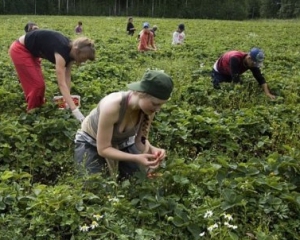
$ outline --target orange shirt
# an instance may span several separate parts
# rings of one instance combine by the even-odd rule
[[[142,34],[140,35],[140,39],[138,47],[139,52],[140,51],[148,51],[150,47],[151,48],[155,49],[154,41],[154,37],[152,32],[143,30]]]

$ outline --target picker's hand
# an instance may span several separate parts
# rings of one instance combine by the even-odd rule
[[[151,146],[151,150],[155,157],[155,159],[156,165],[152,166],[147,169],[147,177],[150,178],[154,178],[160,176],[162,175],[159,173],[154,173],[153,171],[158,168],[163,160],[166,156],[166,151],[163,149],[158,148]]]
[[[157,161],[158,160],[160,162],[166,157],[166,153],[165,149],[158,148],[151,146],[151,153],[155,155]]]
[[[271,94],[267,94],[268,97],[273,100],[276,99],[276,96]]]
[[[154,154],[137,154],[136,156],[135,154],[136,161],[142,165],[151,169],[157,168],[159,165],[159,160],[157,159],[156,158]]]
[[[83,121],[85,117],[84,116],[81,112],[78,107],[73,110],[72,111],[73,116],[78,120],[81,122]]]

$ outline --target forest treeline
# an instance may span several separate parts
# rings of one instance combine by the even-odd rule
[[[57,15],[75,15],[98,16],[140,16],[166,18],[187,18],[235,20],[251,19],[256,18],[279,18],[284,19],[300,17],[300,0],[25,0],[0,0],[0,14]]]

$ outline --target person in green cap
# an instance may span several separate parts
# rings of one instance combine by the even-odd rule
[[[154,169],[158,168],[161,162],[166,156],[166,150],[153,146],[148,140],[148,133],[154,116],[169,99],[173,89],[173,82],[170,76],[162,71],[147,70],[140,81],[128,84],[128,91],[113,92],[101,99],[96,108],[91,111],[81,124],[81,129],[78,130],[75,137],[75,163],[79,168],[80,172],[85,171],[89,174],[103,172],[108,173],[112,176],[118,176],[119,179],[125,179],[140,171]]]

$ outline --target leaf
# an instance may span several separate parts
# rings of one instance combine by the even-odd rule
[[[195,224],[191,224],[187,226],[188,231],[192,234],[195,239],[196,239],[200,236],[199,235],[202,231],[203,230],[199,227],[200,226]]]
[[[18,178],[16,179],[30,178],[32,178],[32,175],[26,172],[21,172],[23,173],[18,174]]]
[[[84,206],[82,201],[78,202],[80,203],[76,203],[75,208],[80,212],[84,210],[85,208],[85,206]]]
[[[100,199],[100,197],[92,193],[87,193],[86,195],[87,199],[91,200],[96,199]]]
[[[239,240],[239,237],[233,232],[229,232],[230,238],[233,240]]]
[[[5,172],[1,174],[1,180],[5,180],[4,181],[9,179],[13,177],[15,173],[11,171],[5,171]]]
[[[179,216],[176,216],[172,219],[172,223],[177,227],[181,227],[185,225],[185,223],[183,219],[178,217]]]
[[[174,182],[179,183],[184,185],[189,184],[189,182],[188,178],[177,175],[173,176],[173,178]]]
[[[241,195],[239,195],[234,191],[230,189],[226,189],[222,191],[222,195],[224,199],[224,202],[221,203],[221,206],[223,210],[227,210],[235,206],[240,204],[243,198]]]
[[[213,164],[215,163],[211,164],[213,168],[217,170],[223,167],[221,166],[223,165],[217,164]],[[223,161],[224,166],[227,166],[227,162],[225,161]]]
[[[1,201],[0,202],[0,210],[5,210],[6,209],[6,205]]]
[[[122,182],[122,188],[127,188],[131,185],[129,180],[126,180]]]
[[[219,186],[226,177],[227,175],[227,170],[226,169],[222,169],[219,171],[218,172],[216,176],[216,180],[217,179]]]
[[[131,203],[131,205],[135,206],[136,205],[141,201],[137,198],[133,199],[132,199],[130,203]]]
[[[150,210],[157,208],[162,204],[158,203],[149,202],[148,207],[149,205],[149,209],[152,209]]]
[[[44,185],[38,185],[32,190],[36,196],[37,196],[48,186]]]
[[[300,207],[300,197],[299,195],[296,199],[296,201]]]
[[[13,196],[9,195],[7,195],[3,200],[4,203],[8,205],[12,205],[15,201],[15,198]]]
[[[260,148],[264,145],[264,142],[263,141],[260,141],[257,143],[257,147]]]

